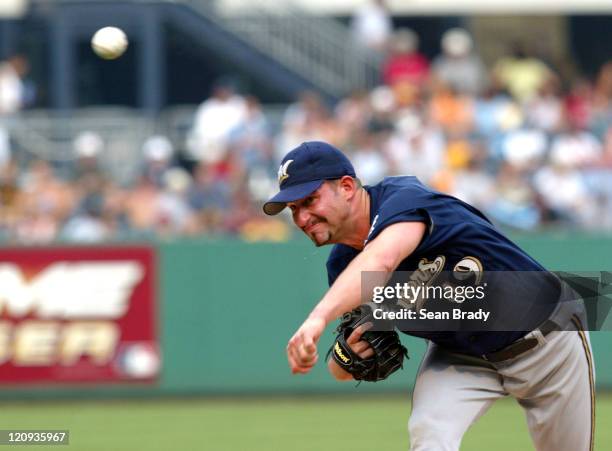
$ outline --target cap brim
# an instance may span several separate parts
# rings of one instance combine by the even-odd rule
[[[263,205],[263,211],[268,215],[275,215],[281,212],[286,206],[287,202],[294,202],[311,194],[321,186],[324,180],[316,180],[285,188],[270,199]]]

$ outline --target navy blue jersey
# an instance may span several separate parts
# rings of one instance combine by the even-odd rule
[[[425,222],[429,228],[415,251],[398,266],[397,271],[452,271],[460,265],[476,267],[482,272],[513,271],[544,272],[544,268],[496,229],[480,211],[459,199],[435,191],[422,184],[416,177],[411,176],[387,177],[377,185],[365,187],[370,196],[370,216],[371,226],[366,243],[372,240],[389,225],[400,222]],[[429,339],[451,350],[479,355],[501,349],[525,334],[525,330],[505,332],[407,332],[414,335]],[[328,278],[330,286],[360,251],[346,245],[336,244],[327,261]],[[522,286],[516,288],[516,295],[531,293],[538,290],[538,286]],[[536,326],[545,318],[535,318]],[[530,311],[524,311],[525,318],[530,318]],[[545,283],[539,279],[531,283]],[[551,307],[544,316],[550,313]]]

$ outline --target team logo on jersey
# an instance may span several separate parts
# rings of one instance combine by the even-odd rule
[[[460,281],[465,281],[473,277],[474,284],[477,285],[481,282],[483,275],[483,266],[479,259],[475,257],[471,256],[467,256],[458,262],[453,268],[453,274],[454,278]]]
[[[351,358],[345,354],[349,354],[343,349],[338,341],[337,340],[334,346],[334,353],[341,362],[345,365],[350,365],[351,363]]]
[[[411,277],[411,281],[412,281],[424,284],[428,284],[432,282],[439,273],[443,270],[446,260],[445,256],[437,256],[434,260],[430,262],[427,258],[422,258],[418,264],[418,268]]]
[[[280,165],[278,172],[278,183],[280,184],[290,176],[287,172],[288,166],[295,160],[287,160],[286,162]]]
[[[431,284],[442,271],[444,268],[446,260],[445,256],[439,255],[433,261],[429,261],[427,258],[423,258],[417,263],[417,268],[410,276],[408,284],[416,287],[425,286]],[[422,295],[417,296],[419,297],[410,303],[416,302],[417,310],[422,307],[425,300]],[[402,298],[398,302],[407,308],[412,308],[411,304],[406,304]]]

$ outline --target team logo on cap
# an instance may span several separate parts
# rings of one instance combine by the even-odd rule
[[[278,180],[279,184],[280,184],[290,176],[287,173],[288,166],[295,160],[288,160],[280,166],[278,172]]]

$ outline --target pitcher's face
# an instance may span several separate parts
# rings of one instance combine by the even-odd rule
[[[294,223],[311,239],[316,246],[321,246],[326,244],[337,243],[340,237],[346,222],[349,217],[349,204],[347,200],[341,193],[335,181],[326,181],[314,192],[310,195],[296,201],[287,203],[287,205],[291,210]]]

